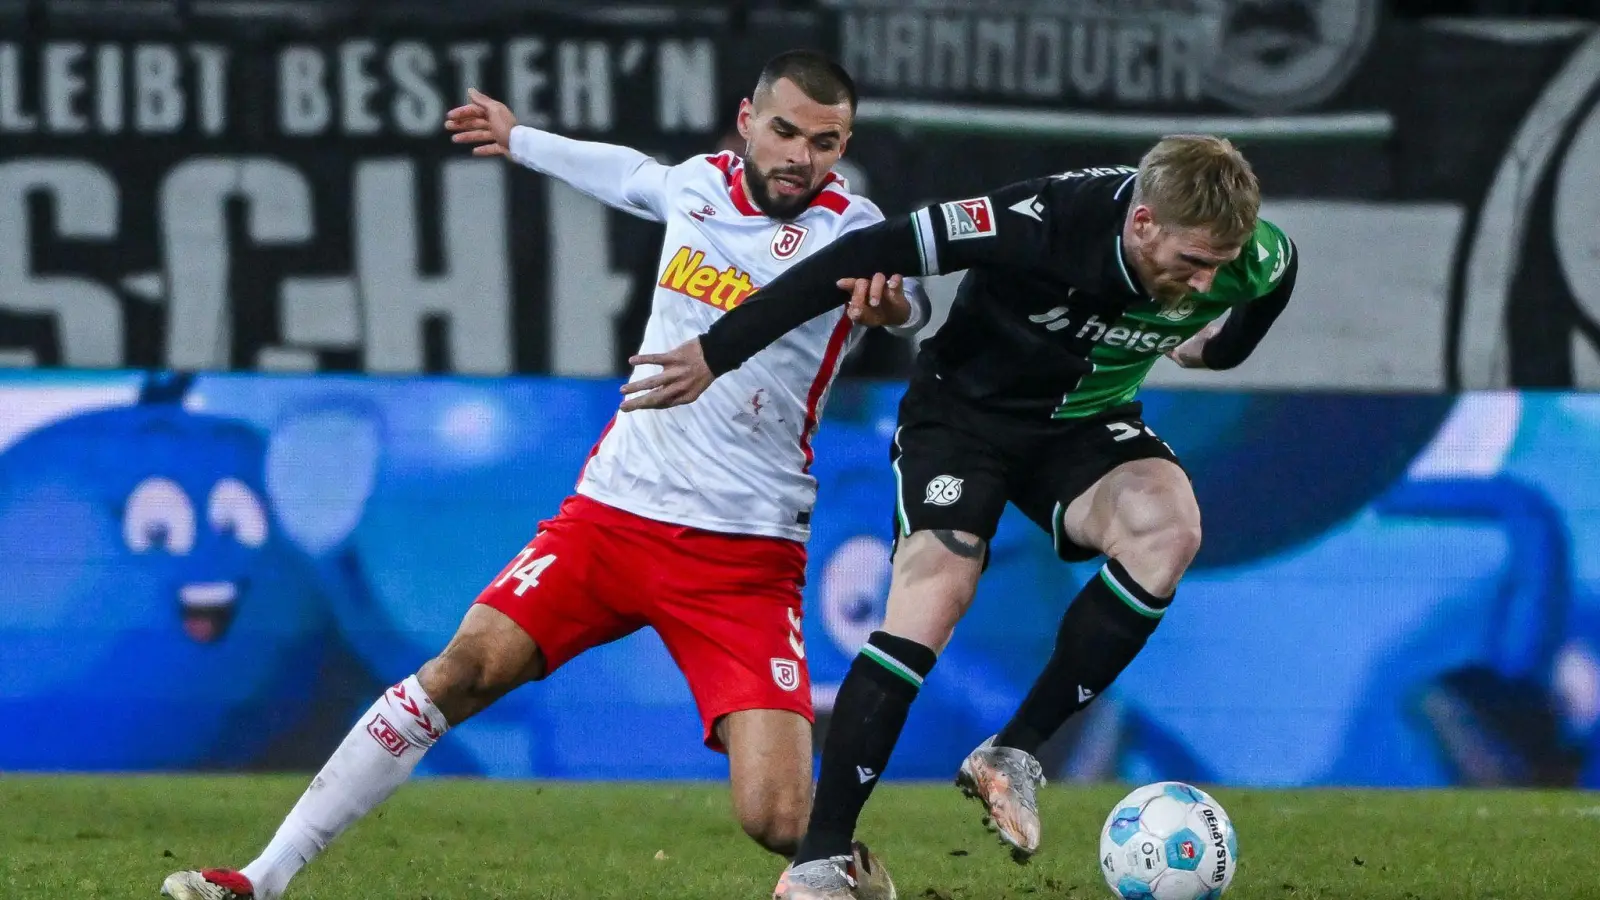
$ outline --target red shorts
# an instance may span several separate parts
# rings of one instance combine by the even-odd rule
[[[718,533],[646,519],[580,495],[566,499],[556,517],[540,523],[538,534],[476,599],[508,616],[532,637],[545,657],[547,674],[586,650],[622,638],[647,625],[655,629],[687,681],[701,716],[708,748],[725,752],[714,731],[716,721],[729,713],[754,709],[790,710],[815,721],[801,630],[806,553],[803,544],[787,539]]]

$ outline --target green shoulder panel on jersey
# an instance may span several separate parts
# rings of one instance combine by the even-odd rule
[[[1079,333],[1096,342],[1089,356],[1093,368],[1070,393],[1064,395],[1052,418],[1065,419],[1092,415],[1133,400],[1154,364],[1165,354],[1237,305],[1264,296],[1277,286],[1288,266],[1293,248],[1282,230],[1266,220],[1258,220],[1257,228],[1236,259],[1219,269],[1210,292],[1190,295],[1169,309],[1149,300],[1134,302],[1114,324],[1091,317]]]
[[[1211,290],[1196,297],[1202,299],[1219,301],[1231,304],[1258,298],[1270,292],[1278,284],[1288,267],[1293,248],[1284,231],[1265,219],[1258,219],[1254,233],[1241,249],[1240,255],[1232,262],[1219,269]]]

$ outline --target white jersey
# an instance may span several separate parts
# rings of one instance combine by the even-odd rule
[[[579,477],[577,493],[646,518],[719,532],[807,540],[816,491],[812,444],[830,387],[845,356],[865,331],[846,318],[842,290],[839,308],[807,322],[716,381],[693,403],[667,409],[618,413],[602,434]],[[562,180],[606,204],[666,225],[652,306],[641,347],[643,353],[666,352],[702,334],[720,317],[788,268],[846,232],[882,221],[883,215],[870,200],[851,194],[836,176],[802,213],[789,222],[767,218],[744,193],[740,159],[732,153],[698,156],[670,167],[626,147],[571,140],[523,126],[513,130],[510,146],[512,160]],[[916,282],[907,280],[914,318],[896,331],[911,332],[927,320],[927,302]],[[636,367],[630,381],[654,375],[660,367]]]

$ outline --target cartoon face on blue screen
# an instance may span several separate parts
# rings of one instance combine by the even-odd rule
[[[0,581],[0,629],[5,629],[7,651],[0,663],[0,705],[9,720],[29,723],[30,739],[0,747],[0,767],[144,768],[243,761],[280,721],[263,730],[250,720],[257,709],[292,708],[308,693],[320,659],[321,603],[310,565],[302,553],[280,535],[263,489],[266,436],[243,422],[189,412],[180,404],[181,386],[176,394],[147,389],[140,403],[68,417],[28,434],[0,455],[0,543],[12,556],[8,577]],[[226,733],[235,727],[250,737],[230,742]],[[96,739],[107,729],[118,729],[116,740]]]

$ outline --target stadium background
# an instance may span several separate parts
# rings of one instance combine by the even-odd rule
[[[1048,774],[1064,780],[1179,778],[1236,785],[1600,784],[1600,479],[1584,463],[1600,451],[1600,363],[1594,185],[1600,172],[1600,35],[1575,4],[1474,4],[1515,18],[1416,18],[1406,6],[1307,0],[1115,3],[573,4],[501,1],[454,5],[0,0],[0,386],[0,714],[18,738],[0,743],[0,770],[313,769],[375,694],[444,643],[466,602],[565,493],[614,401],[619,367],[643,327],[659,231],[525,172],[463,157],[437,126],[470,72],[529,122],[678,159],[723,145],[737,101],[769,54],[801,44],[833,50],[855,71],[866,97],[850,154],[849,178],[890,213],[1045,171],[1131,160],[1159,133],[1187,128],[1233,134],[1258,165],[1271,216],[1296,237],[1305,260],[1294,302],[1258,355],[1236,373],[1191,373],[1160,365],[1147,416],[1194,472],[1208,540],[1172,615],[1132,670],[1045,752]],[[725,763],[699,746],[691,701],[656,638],[641,633],[512,696],[429,753],[425,772],[513,777],[642,779],[721,776]],[[882,612],[891,483],[884,444],[911,345],[880,334],[851,358],[818,441],[819,500],[804,627],[822,719],[849,659]],[[972,612],[914,711],[889,776],[946,779],[959,756],[999,726],[1046,655],[1061,608],[1092,569],[1056,564],[1042,535],[1011,517]],[[185,555],[137,552],[153,528],[190,532]]]

